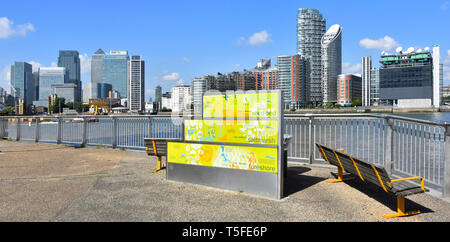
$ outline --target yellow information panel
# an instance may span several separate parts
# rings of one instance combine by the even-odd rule
[[[250,170],[263,172],[278,173],[278,163],[277,161],[278,153],[277,148],[247,147],[237,146],[214,145],[210,144],[195,144],[172,142],[168,142],[168,154],[167,158],[168,162],[181,164],[196,165],[211,167],[230,168],[244,170]]]
[[[258,93],[242,93],[234,94],[212,95],[203,95],[203,117],[206,118],[239,117],[260,118],[276,118],[280,115],[279,104],[279,92],[260,92]]]
[[[210,142],[240,143],[251,144],[255,144],[278,145],[278,121],[274,120],[185,120],[185,141]]]

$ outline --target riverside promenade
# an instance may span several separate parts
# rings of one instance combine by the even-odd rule
[[[422,213],[415,216],[387,219],[381,218],[383,214],[392,213],[396,208],[396,198],[374,186],[368,185],[357,179],[343,183],[327,183],[336,169],[328,167],[296,165],[289,164],[288,175],[285,185],[285,198],[278,200],[251,195],[241,191],[226,191],[190,184],[165,180],[165,170],[155,173],[150,172],[157,166],[157,159],[149,156],[144,152],[92,147],[78,148],[62,145],[0,140],[0,221],[175,221],[192,221],[205,222],[214,221],[237,222],[260,222],[273,221],[278,222],[345,221],[376,221],[433,222],[450,221],[450,202],[425,193],[406,197],[406,210],[420,209]]]

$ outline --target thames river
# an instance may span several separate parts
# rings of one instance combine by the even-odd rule
[[[441,122],[445,122],[450,123],[450,112],[422,112],[420,113],[410,113],[400,114],[396,113],[392,115],[394,115],[408,117],[418,119],[434,121]]]

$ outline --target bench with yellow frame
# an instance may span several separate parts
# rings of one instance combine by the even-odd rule
[[[149,156],[157,156],[158,158],[158,165],[157,169],[154,170],[153,173],[157,172],[165,168],[166,167],[162,165],[162,156],[167,156],[167,142],[172,141],[170,142],[176,141],[180,141],[180,139],[178,138],[144,138],[145,146],[146,151]]]
[[[329,181],[331,183],[336,182],[340,182],[354,178],[344,178],[343,171],[354,175],[358,177],[363,181],[372,183],[382,188],[386,193],[394,194],[397,198],[397,213],[385,215],[383,215],[383,218],[388,218],[406,216],[418,214],[421,211],[405,212],[405,196],[427,192],[427,190],[424,185],[424,178],[418,176],[391,180],[386,170],[382,167],[370,164],[345,154],[347,152],[343,149],[338,149],[334,150],[318,144],[316,144],[324,160],[330,164],[338,167],[338,179]],[[408,181],[416,179],[420,180],[420,185]]]

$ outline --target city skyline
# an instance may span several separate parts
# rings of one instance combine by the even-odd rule
[[[55,10],[55,6],[50,2],[44,4],[31,2],[19,7],[10,3],[3,4],[0,15],[0,86],[9,91],[8,69],[16,61],[24,61],[32,64],[33,68],[55,66],[58,60],[59,50],[75,50],[79,52],[81,65],[81,82],[86,83],[91,81],[90,67],[92,55],[100,48],[105,51],[121,49],[126,50],[130,53],[139,53],[146,61],[146,101],[150,96],[155,98],[154,91],[156,86],[161,84],[164,93],[178,83],[190,84],[193,79],[204,75],[252,69],[261,58],[271,58],[274,63],[280,55],[295,55],[297,47],[297,9],[302,8],[316,8],[326,20],[326,29],[335,24],[339,24],[345,33],[342,40],[342,73],[361,74],[361,57],[372,56],[374,67],[379,67],[378,62],[382,50],[393,53],[398,46],[423,48],[438,43],[441,47],[441,61],[444,65],[444,85],[450,84],[450,34],[445,31],[444,23],[450,21],[450,7],[447,1],[437,1],[432,4],[424,6],[422,1],[398,1],[394,3],[383,1],[376,5],[354,1],[339,2],[323,1],[319,2],[305,1],[301,3],[283,2],[277,3],[277,8],[270,8],[270,1],[258,1],[258,5],[252,1],[240,2],[236,1],[214,2],[197,1],[186,3],[182,1],[174,1],[167,3],[155,3],[139,2],[143,7],[137,8],[132,4],[120,7],[120,11],[116,9],[117,5],[82,1],[59,4],[62,9],[70,9],[74,11],[61,11],[50,17],[47,11]],[[405,22],[396,22],[386,16],[394,15]],[[415,11],[420,18],[406,17]],[[61,26],[66,26],[72,31],[63,31]],[[63,19],[56,21],[59,15]],[[353,13],[348,15],[341,13]]]

